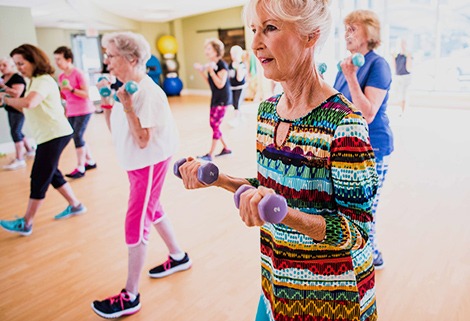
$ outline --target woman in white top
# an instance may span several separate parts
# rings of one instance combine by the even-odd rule
[[[105,59],[109,72],[125,84],[116,93],[118,99],[114,101],[109,98],[103,98],[102,105],[108,126],[112,134],[118,159],[122,166],[127,172],[130,184],[130,193],[125,225],[126,242],[129,254],[127,282],[124,289],[118,294],[101,301],[94,301],[91,306],[97,314],[105,318],[114,318],[135,313],[140,310],[139,279],[144,265],[149,233],[152,224],[156,229],[169,249],[169,257],[167,261],[149,271],[149,277],[160,278],[191,267],[191,260],[178,244],[169,220],[160,203],[160,195],[171,157],[177,149],[178,141],[177,129],[171,113],[166,95],[163,91],[146,73],[146,63],[150,56],[150,46],[142,35],[129,32],[105,34],[101,43],[106,50]],[[126,83],[132,81],[138,84],[138,91],[130,95],[126,90]],[[107,85],[107,81],[103,79],[97,86],[101,87]]]

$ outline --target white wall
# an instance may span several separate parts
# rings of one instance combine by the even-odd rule
[[[0,52],[0,57],[9,56],[10,51],[22,44],[27,43],[35,45],[37,44],[37,40],[31,12],[29,8],[23,8],[0,6],[0,37],[1,41]],[[14,149],[9,130],[9,126],[6,113],[4,109],[0,109],[0,152],[5,152]]]

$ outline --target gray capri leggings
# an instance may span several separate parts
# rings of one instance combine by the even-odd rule
[[[74,130],[73,137],[75,147],[78,148],[85,146],[85,142],[83,138],[83,136],[87,127],[89,121],[91,117],[91,114],[86,114],[88,115],[84,115],[68,117],[69,122]]]

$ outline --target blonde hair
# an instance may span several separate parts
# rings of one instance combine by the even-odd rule
[[[206,45],[211,45],[214,50],[216,51],[218,59],[223,57],[225,48],[223,42],[220,40],[216,38],[210,38],[205,41],[204,47],[208,46]]]
[[[368,10],[357,10],[348,14],[344,19],[344,25],[358,24],[363,25],[365,30],[369,50],[375,49],[380,46],[381,42],[381,30],[380,21],[378,16],[375,12]]]
[[[328,37],[332,24],[332,19],[329,7],[329,0],[251,0],[244,9],[245,20],[248,26],[254,21],[258,19],[257,9],[263,9],[270,15],[280,20],[293,23],[300,36],[308,36],[319,33],[319,37],[315,47],[317,49],[322,47]]]
[[[151,55],[150,45],[146,39],[140,34],[135,33],[131,32],[116,32],[110,33],[104,35],[102,39],[102,45],[104,48],[108,47],[111,43],[115,45],[120,55],[121,55],[130,61],[136,59],[137,63],[136,67],[143,71],[147,70],[146,69],[146,64],[149,59]]]

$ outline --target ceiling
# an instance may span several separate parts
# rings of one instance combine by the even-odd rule
[[[155,22],[165,22],[180,18],[186,17],[203,13],[241,6],[246,3],[246,0],[201,0],[197,1],[191,0],[74,0],[0,0],[0,6],[25,7],[31,8],[34,24],[38,27],[51,27],[69,29],[84,29],[93,28],[99,30],[117,29],[118,28],[109,21],[117,21],[124,18],[140,21]]]
[[[235,7],[244,5],[248,0],[109,0],[0,0],[0,5],[31,8],[34,24],[38,27],[51,27],[67,29],[79,29],[84,30],[91,29],[100,30],[129,29],[129,19],[136,21],[159,22],[166,22],[176,19],[213,11]],[[396,25],[403,25],[403,27],[414,29],[429,28],[434,24],[436,4],[440,3],[442,7],[442,20],[445,26],[456,25],[461,27],[467,25],[470,21],[470,0],[396,0],[392,1],[382,0],[388,3],[388,12],[390,20]],[[446,14],[449,9],[458,14],[451,17]]]

